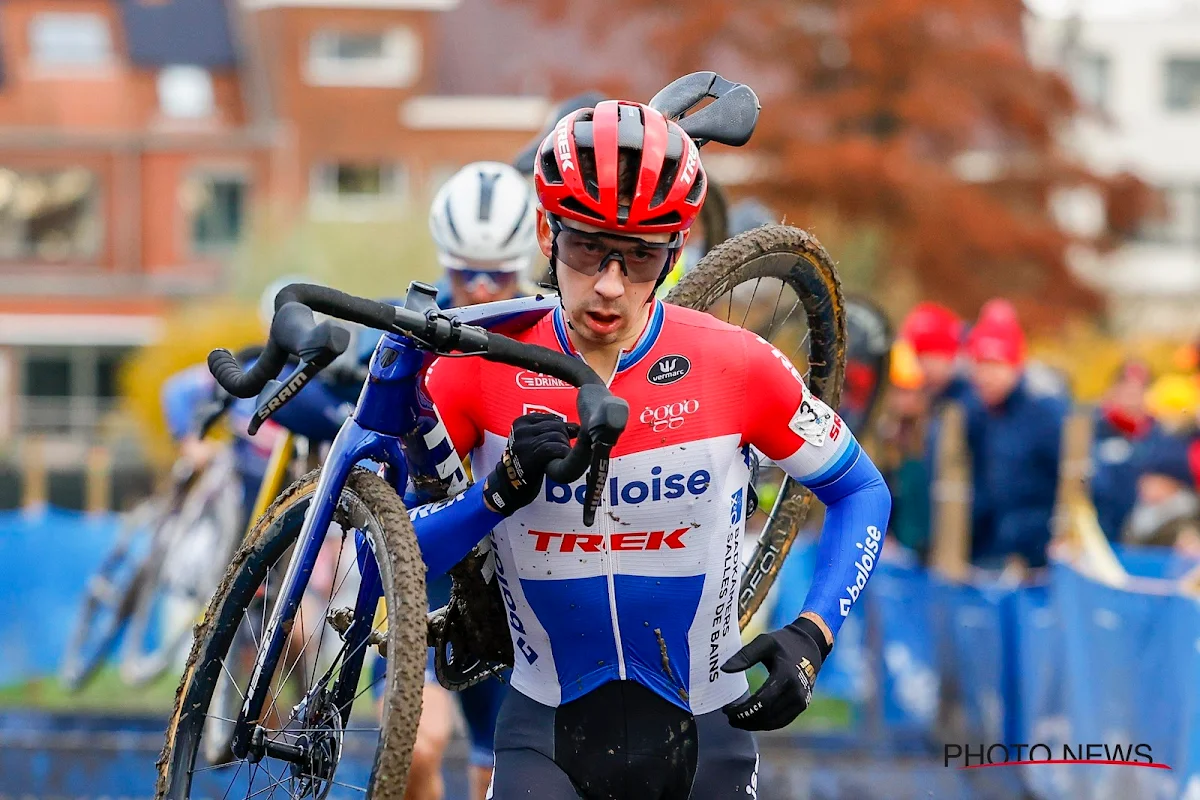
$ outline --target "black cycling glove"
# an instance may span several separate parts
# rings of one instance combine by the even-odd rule
[[[769,669],[769,677],[759,690],[745,699],[728,704],[723,708],[732,726],[744,730],[774,730],[785,727],[809,706],[817,675],[831,648],[819,626],[809,618],[801,617],[776,632],[760,634],[728,660],[721,668],[726,673],[741,672],[760,662]]]
[[[485,482],[485,498],[492,508],[507,517],[535,500],[543,482],[546,466],[553,460],[566,457],[571,449],[570,438],[578,433],[578,427],[554,415],[545,413],[532,413],[521,416],[514,421],[507,446],[500,460]]]

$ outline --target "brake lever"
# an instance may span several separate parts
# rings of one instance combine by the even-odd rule
[[[594,523],[597,510],[601,501],[603,489],[607,481],[612,445],[592,443],[591,448],[591,455],[586,480],[586,489],[583,516],[583,523],[585,527],[591,527]]]
[[[253,436],[268,419],[295,395],[333,359],[318,358],[312,361],[301,361],[296,370],[284,381],[274,380],[268,381],[259,397],[266,400],[260,400],[247,428],[248,435]]]
[[[588,528],[594,524],[596,511],[600,503],[609,470],[611,453],[628,422],[628,403],[622,399],[609,395],[603,399],[592,417],[588,430],[580,432],[585,442],[591,449],[585,487],[583,522]]]

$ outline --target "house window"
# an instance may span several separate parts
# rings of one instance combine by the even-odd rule
[[[108,64],[113,56],[111,38],[106,20],[97,13],[73,13],[47,12],[36,14],[31,21],[29,30],[32,58],[37,66],[51,68],[97,67]]]
[[[241,241],[244,230],[247,188],[245,180],[241,176],[227,175],[195,175],[186,180],[181,191],[181,203],[188,216],[192,251],[198,253],[220,252],[230,249]]]
[[[1185,186],[1160,187],[1161,205],[1157,212],[1143,222],[1137,238],[1144,241],[1171,244],[1191,244],[1200,243],[1200,186]]]
[[[157,81],[157,91],[160,110],[165,117],[176,119],[206,119],[213,115],[215,108],[212,78],[209,72],[199,67],[183,65],[172,65],[160,70]]]
[[[310,40],[306,72],[307,80],[312,85],[400,87],[411,85],[419,74],[421,53],[419,38],[410,28],[396,27],[385,31],[358,32],[335,30],[322,30],[314,33]]]
[[[117,377],[121,362],[131,351],[124,348],[94,347],[28,347],[16,352],[20,378],[20,391],[17,401],[19,428],[27,432],[74,434],[91,434],[103,421],[104,417],[116,408],[118,390]]]
[[[402,165],[383,163],[340,162],[316,165],[312,171],[310,197],[314,213],[319,216],[377,216],[403,211],[408,198],[409,182],[407,170]]]
[[[1194,110],[1200,107],[1200,58],[1169,58],[1166,62],[1166,96],[1165,100],[1167,109],[1179,111]]]
[[[94,257],[99,249],[101,230],[98,181],[93,173],[85,169],[72,167],[48,171],[18,171],[0,166],[0,259],[28,259],[52,261],[80,260]]]
[[[1074,87],[1083,103],[1098,109],[1106,109],[1109,96],[1111,62],[1108,56],[1094,53],[1084,53],[1077,57],[1073,65],[1072,74]]]

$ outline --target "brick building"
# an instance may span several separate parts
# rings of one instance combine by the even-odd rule
[[[465,10],[447,0],[3,0],[0,17],[0,444],[36,432],[57,441],[58,461],[79,463],[78,453],[113,404],[115,366],[128,349],[155,339],[162,315],[180,298],[222,289],[229,255],[265,209],[286,224],[298,219],[381,220],[425,212],[418,201],[459,165],[479,158],[509,159],[545,121],[550,106],[538,93],[473,95],[471,74],[455,66],[455,32]]]

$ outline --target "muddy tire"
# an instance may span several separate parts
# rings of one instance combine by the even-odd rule
[[[794,362],[803,354],[808,369],[797,363],[811,392],[834,409],[839,405],[845,369],[846,315],[840,282],[833,261],[815,237],[799,228],[783,225],[764,225],[733,237],[711,250],[668,294],[666,302],[708,312],[733,324],[754,329],[787,354],[778,337],[791,330],[786,326],[792,317],[807,325],[807,333],[791,356]],[[789,478],[782,483],[740,584],[739,621],[744,629],[767,594],[805,518],[813,498],[810,492]],[[773,338],[772,331],[779,317],[780,301],[787,289],[797,298]],[[739,319],[733,311],[735,303],[746,311]],[[775,283],[780,287],[773,309],[771,303]],[[768,280],[769,289],[760,294],[763,279]],[[729,296],[728,313],[723,298]],[[803,317],[793,314],[802,307]]]
[[[426,657],[426,613],[425,568],[407,511],[391,486],[372,472],[356,467],[347,480],[333,521],[343,532],[357,530],[366,535],[378,562],[387,614],[386,673],[382,687],[382,719],[372,712],[360,714],[357,703],[340,709],[343,714],[355,713],[359,724],[378,725],[378,738],[369,777],[356,795],[382,800],[400,800],[404,796],[420,712]],[[203,774],[206,781],[214,766],[204,764],[202,740],[208,710],[218,678],[222,677],[225,658],[255,596],[263,597],[260,587],[295,544],[319,477],[319,469],[306,475],[286,490],[255,525],[232,562],[197,628],[159,760],[155,798],[191,798],[194,776]],[[262,762],[273,779],[290,766],[267,757]],[[295,788],[289,795],[281,784],[286,796],[307,796]],[[358,729],[343,724],[343,736]],[[345,787],[347,783],[334,781],[330,784]],[[233,764],[218,768],[232,771]]]

